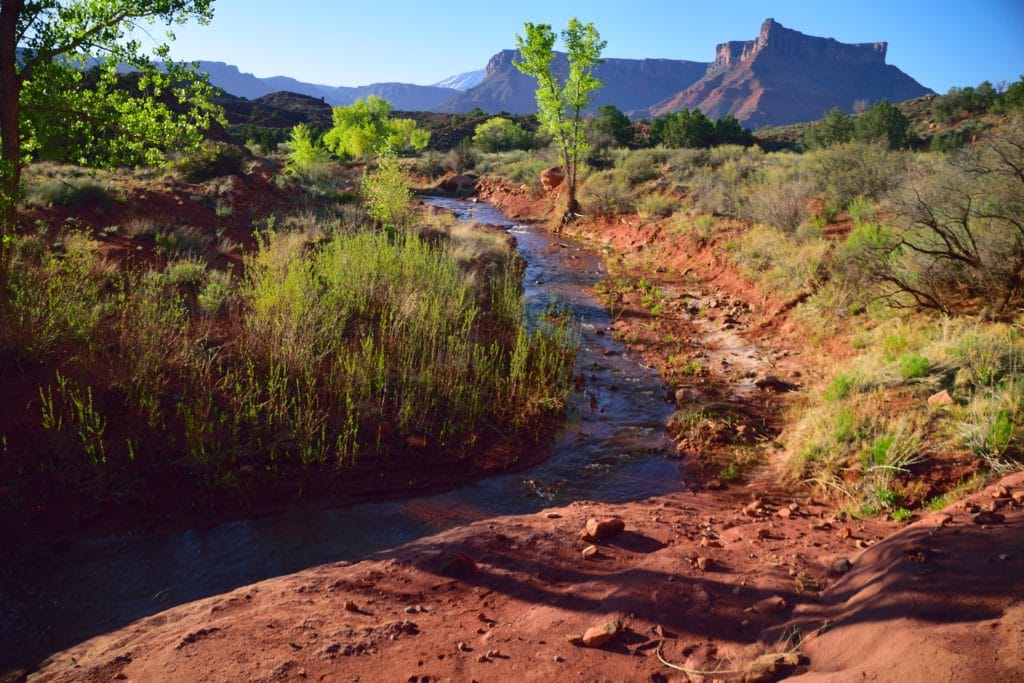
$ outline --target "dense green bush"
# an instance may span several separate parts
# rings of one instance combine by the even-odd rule
[[[216,141],[206,141],[199,148],[183,157],[176,165],[176,173],[186,182],[197,183],[228,175],[241,175],[244,158],[243,150],[236,146]]]
[[[476,126],[473,138],[473,144],[484,152],[499,152],[517,149],[527,150],[533,147],[533,136],[517,123],[506,118],[499,116],[490,119]]]

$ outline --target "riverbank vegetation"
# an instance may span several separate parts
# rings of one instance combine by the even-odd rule
[[[883,102],[853,117],[834,111],[804,128],[793,149],[771,152],[778,138],[756,145],[714,144],[714,126],[693,125],[709,134],[698,143],[679,133],[670,145],[633,149],[610,145],[581,177],[580,200],[588,219],[577,229],[581,235],[611,235],[603,228],[623,219],[652,236],[644,251],[628,255],[633,280],[619,272],[620,281],[648,282],[650,292],[687,277],[665,269],[670,253],[690,254],[694,264],[701,253],[726,263],[756,291],[776,302],[774,311],[797,321],[813,352],[829,358],[830,371],[804,385],[789,402],[776,440],[785,449],[779,474],[792,485],[807,485],[834,496],[854,514],[882,513],[904,519],[915,509],[936,505],[960,485],[1024,466],[1024,405],[1022,399],[1024,340],[1021,335],[1024,193],[1024,114],[1014,98],[1021,84],[1013,84],[972,115],[962,91],[897,108]],[[556,161],[552,156],[516,152],[480,155],[478,170],[522,184],[541,197],[536,172]],[[973,137],[959,145],[934,143],[949,136],[950,126],[969,127]],[[736,448],[736,460],[749,467],[749,447]],[[656,318],[666,302],[658,299],[645,308]],[[609,300],[622,301],[613,281]]]

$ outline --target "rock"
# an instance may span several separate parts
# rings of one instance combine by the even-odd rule
[[[822,522],[813,524],[811,527],[812,530],[821,531],[831,531],[832,527],[831,523],[827,521]]]
[[[587,647],[600,647],[610,641],[621,629],[621,623],[617,620],[612,620],[604,624],[590,628],[582,635],[582,644]]]
[[[759,614],[772,614],[786,609],[787,605],[783,597],[776,595],[756,602],[750,607],[753,611]]]
[[[704,537],[700,543],[700,547],[707,548],[721,548],[723,547],[721,542],[715,539]]]
[[[754,385],[761,390],[769,390],[778,393],[782,393],[794,391],[798,386],[786,381],[774,375],[764,374],[755,379]]]
[[[475,176],[467,174],[451,176],[442,181],[439,186],[442,191],[461,196],[468,196],[476,193],[478,188],[477,186],[478,178]]]
[[[555,655],[552,660],[556,663],[561,663],[565,661],[560,655]]]
[[[794,511],[787,507],[786,508],[782,508],[777,512],[778,516],[784,519],[788,519],[794,515]]]
[[[760,516],[764,510],[762,502],[759,500],[755,500],[745,506],[742,511],[744,515],[755,517]]]
[[[757,535],[758,539],[766,540],[772,538],[772,533],[770,529],[762,528],[757,531]]]
[[[951,405],[955,402],[947,390],[943,390],[930,396],[927,400],[928,405],[934,407],[938,407]]]
[[[599,549],[594,545],[589,545],[582,550],[582,555],[584,559],[589,559],[597,555]]]
[[[407,447],[411,449],[421,450],[426,448],[428,444],[425,438],[421,436],[414,435],[407,437],[405,442]]]
[[[706,399],[707,397],[704,393],[697,390],[686,388],[679,388],[674,395],[674,399],[677,406],[681,406],[690,403],[698,402]]]
[[[850,571],[852,564],[848,558],[844,557],[840,557],[831,564],[830,570],[833,574],[842,575]]]
[[[547,193],[551,192],[560,186],[566,177],[560,166],[555,166],[542,171],[540,175],[540,179],[543,190]]]
[[[355,602],[351,600],[345,600],[343,604],[343,610],[350,612],[358,612],[359,608]]]
[[[944,526],[952,522],[953,518],[950,514],[939,514],[933,518],[935,526]]]
[[[788,652],[786,653],[769,653],[761,656],[751,663],[744,674],[743,679],[744,683],[765,683],[776,680],[780,674],[799,665],[800,657],[798,653]]]
[[[620,518],[606,518],[602,519],[594,518],[589,518],[586,524],[585,533],[587,537],[596,540],[601,540],[609,538],[621,532],[625,529],[625,523]]]
[[[696,565],[700,571],[708,571],[714,566],[714,562],[710,557],[699,556],[696,561]]]
[[[1024,490],[1019,491],[1012,492],[1012,499],[1016,504],[1020,506],[1024,506]]]
[[[1008,488],[1004,485],[999,485],[992,491],[991,496],[993,498],[1006,498],[1010,497],[1010,492]]]
[[[458,643],[457,643],[456,647],[459,652],[466,652],[470,651],[470,649],[468,645],[464,642],[460,642]]]
[[[478,570],[477,564],[472,558],[461,552],[455,552],[444,561],[440,572],[445,576],[458,577],[476,574]]]
[[[1005,517],[1003,514],[989,511],[982,511],[975,514],[972,519],[975,524],[984,525],[995,525],[1004,523]]]

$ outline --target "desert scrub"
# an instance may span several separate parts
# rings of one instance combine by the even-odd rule
[[[810,399],[786,437],[789,474],[880,510],[888,508],[871,499],[873,490],[893,488],[913,464],[926,458],[929,453],[953,449],[972,454],[984,469],[1002,472],[1021,467],[1024,442],[1021,374],[1024,369],[1024,339],[1013,325],[950,319],[889,319],[871,332],[860,355],[842,367]],[[929,407],[927,397],[943,389],[951,393],[952,405]],[[888,407],[895,398],[902,407],[898,412]]]
[[[580,200],[583,208],[586,213],[599,216],[609,216],[631,212],[634,206],[634,201],[626,181],[615,172],[610,170],[596,172],[589,175],[583,183],[580,192]]]
[[[658,192],[652,192],[641,197],[637,204],[638,214],[644,219],[669,217],[676,208],[676,203],[670,198]]]
[[[782,299],[790,299],[813,287],[820,276],[825,258],[830,248],[828,242],[820,237],[811,235],[801,239],[766,225],[756,225],[741,235],[738,248],[732,257],[737,266],[747,275],[765,284]]]

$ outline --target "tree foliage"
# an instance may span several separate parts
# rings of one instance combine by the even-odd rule
[[[674,148],[704,148],[712,146],[714,142],[715,124],[704,114],[699,109],[695,108],[671,112],[655,118],[651,125],[651,142],[656,145],[661,145]]]
[[[809,127],[804,136],[804,145],[810,149],[824,148],[839,144],[850,142],[853,137],[854,121],[837,107],[833,107],[818,121]]]
[[[223,115],[210,101],[213,90],[192,68],[170,62],[166,43],[145,54],[139,34],[152,37],[146,25],[171,25],[194,19],[206,24],[212,16],[212,0],[1,0],[0,5],[0,213],[0,301],[5,300],[10,238],[15,227],[21,165],[32,158],[57,158],[94,166],[137,165],[162,161],[168,150],[186,151],[197,147],[210,123]],[[118,73],[119,64],[135,69],[129,88]]]
[[[371,95],[364,100],[358,100],[351,105],[334,107],[332,111],[333,128],[325,134],[323,141],[327,149],[342,158],[358,158],[377,155],[387,151],[397,153],[422,151],[429,142],[429,132],[419,128],[413,119],[391,119],[391,104],[376,96]]]
[[[891,149],[900,149],[906,147],[909,141],[909,135],[910,123],[908,118],[884,98],[854,120],[854,139],[861,142],[870,143],[881,140]]]
[[[533,144],[533,137],[517,123],[504,117],[499,116],[490,119],[476,126],[473,138],[473,144],[485,152],[494,152],[507,151],[515,149],[530,149]]]
[[[324,163],[330,160],[330,153],[316,137],[310,127],[303,122],[293,127],[289,140],[289,169],[300,172],[308,170],[317,164]]]
[[[603,62],[600,56],[606,45],[592,23],[583,24],[576,18],[572,18],[561,35],[568,54],[568,74],[562,83],[552,69],[556,36],[549,24],[524,24],[525,37],[516,35],[516,43],[521,57],[514,64],[520,71],[537,79],[536,98],[541,129],[552,136],[562,158],[568,202],[564,220],[569,220],[580,211],[577,198],[578,168],[588,149],[582,115],[589,105],[593,93],[604,84],[594,73],[594,69]]]
[[[592,120],[591,125],[595,131],[603,134],[612,140],[618,147],[625,147],[633,143],[635,134],[632,122],[621,110],[613,104],[605,104],[598,108]]]

